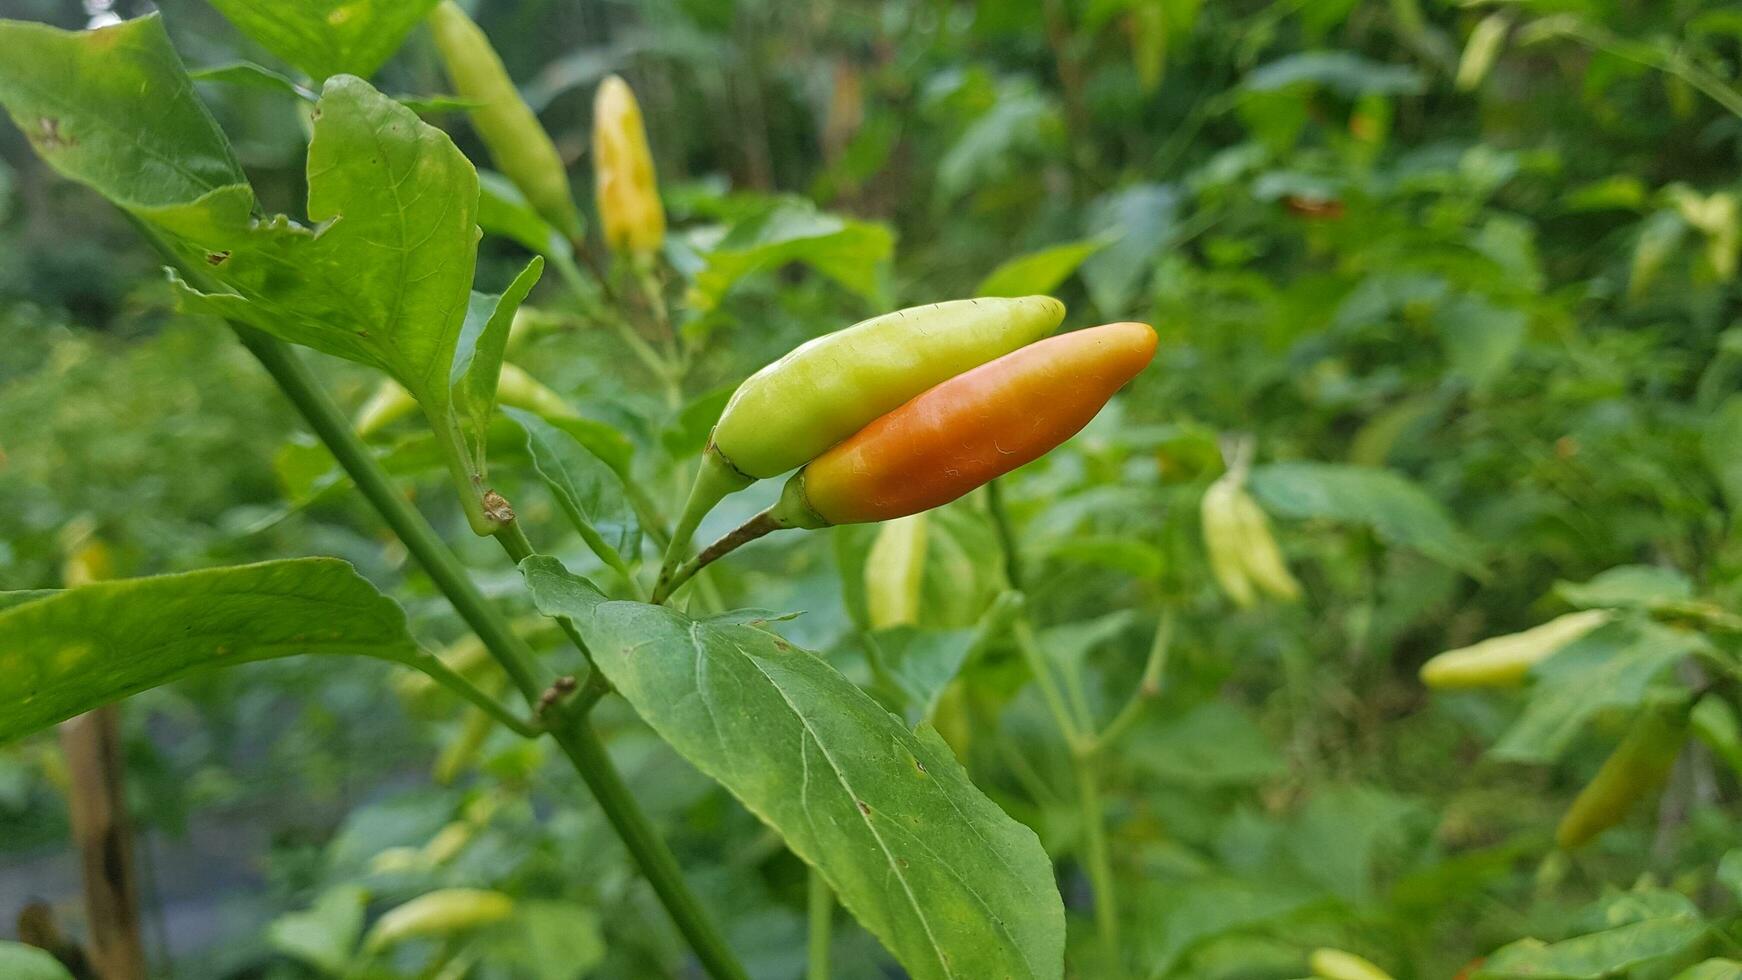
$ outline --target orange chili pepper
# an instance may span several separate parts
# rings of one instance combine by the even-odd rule
[[[790,481],[785,497],[799,496],[803,504],[783,506],[798,527],[891,520],[940,506],[1049,452],[1082,429],[1119,390],[1150,362],[1158,343],[1154,330],[1146,324],[1124,321],[1043,339],[934,386],[814,459]]]

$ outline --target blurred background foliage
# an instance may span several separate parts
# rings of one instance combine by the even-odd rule
[[[665,254],[688,293],[681,327],[704,347],[675,406],[610,333],[586,323],[548,283],[509,354],[589,417],[622,428],[668,509],[730,386],[799,341],[891,307],[979,293],[1056,292],[1074,325],[1144,318],[1164,337],[1158,361],[1088,432],[1008,486],[1048,655],[1080,665],[1085,705],[1105,718],[1134,686],[1159,611],[1179,609],[1179,631],[1162,695],[1116,752],[1107,813],[1133,959],[1152,977],[1298,977],[1312,947],[1356,949],[1401,978],[1440,978],[1522,936],[1552,941],[1668,921],[1712,924],[1636,956],[1630,976],[1665,977],[1702,956],[1736,950],[1738,786],[1721,743],[1691,745],[1660,800],[1573,857],[1551,849],[1554,822],[1652,692],[1709,681],[1688,661],[1639,685],[1550,710],[1520,694],[1428,696],[1415,672],[1435,652],[1535,625],[1580,603],[1568,587],[1620,565],[1653,565],[1677,593],[1736,609],[1741,580],[1742,332],[1736,275],[1742,239],[1742,11],[1698,0],[1239,0],[645,0],[483,0],[473,10],[584,186],[592,88],[621,72],[641,97],[674,230]],[[571,773],[372,663],[309,660],[203,675],[127,703],[129,792],[144,838],[149,937],[164,976],[289,978],[321,975],[319,945],[351,929],[364,895],[388,905],[441,885],[496,888],[522,900],[525,928],[480,953],[476,976],[682,976],[683,949]],[[57,586],[70,525],[97,532],[127,575],[301,554],[339,554],[404,601],[431,646],[461,632],[439,598],[353,494],[314,482],[327,466],[268,382],[217,323],[178,317],[157,264],[114,211],[41,167],[14,128],[0,130],[0,584]],[[797,977],[803,968],[804,870],[753,818],[663,747],[619,702],[604,711],[615,753],[757,978]],[[992,649],[957,690],[955,746],[981,785],[1058,855],[1077,976],[1095,977],[1070,767],[1013,655]],[[851,671],[864,672],[863,568],[870,530],[759,542],[712,578],[728,603],[805,613],[782,629]],[[48,736],[0,751],[0,912],[39,896],[77,920],[57,753]],[[1252,483],[1305,595],[1239,610],[1217,590],[1203,551],[1197,503],[1234,443],[1256,452]],[[207,83],[201,85],[268,208],[301,213],[302,107],[279,86]],[[967,627],[997,590],[992,529],[968,500],[933,521],[921,629]],[[191,67],[271,60],[200,0],[161,0],[169,29]],[[73,26],[146,12],[144,3],[0,0],[0,14]],[[439,95],[445,83],[421,29],[374,80],[386,92]],[[844,924],[834,940],[840,976],[889,976],[874,940]],[[530,488],[524,513],[579,571],[597,565]],[[437,472],[407,474],[424,510],[472,545]],[[480,253],[483,289],[506,284],[526,253],[493,237]],[[324,358],[318,366],[344,405],[360,406],[376,379]],[[514,572],[481,544],[469,556],[488,590],[511,593]],[[473,160],[487,159],[460,113],[435,113]],[[763,502],[747,494],[703,528],[723,531]]]

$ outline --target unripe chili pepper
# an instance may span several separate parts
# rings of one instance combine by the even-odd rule
[[[883,524],[867,556],[864,573],[867,609],[870,626],[876,630],[917,623],[927,554],[928,519],[926,514],[920,513]]]
[[[1330,948],[1319,948],[1309,955],[1309,964],[1315,978],[1326,980],[1392,980],[1391,976],[1372,962],[1362,957],[1342,950]]]
[[[658,193],[656,174],[639,104],[629,86],[619,77],[611,74],[600,85],[595,96],[592,140],[594,158],[596,203],[605,243],[613,251],[643,258],[657,252],[662,245],[666,226],[664,210]]]
[[[1612,615],[1604,610],[1587,610],[1564,615],[1522,632],[1492,638],[1467,647],[1444,652],[1430,659],[1420,668],[1420,677],[1427,686],[1439,689],[1452,689],[1476,687],[1513,687],[1522,684],[1532,667],[1608,621]]]
[[[689,499],[675,527],[664,573],[669,574],[684,554],[699,522],[724,496],[803,465],[879,417],[939,383],[1050,334],[1064,317],[1063,303],[1046,296],[948,301],[884,314],[812,340],[760,370],[737,389],[716,424]]]
[[[433,891],[413,899],[385,913],[373,926],[364,945],[365,951],[378,952],[406,939],[435,936],[448,936],[466,932],[507,919],[513,913],[514,901],[507,895],[496,891],[466,888],[451,888]]]
[[[1639,799],[1655,794],[1666,781],[1688,734],[1689,704],[1648,707],[1633,723],[1625,737],[1571,804],[1556,830],[1556,842],[1563,850],[1577,848],[1620,822]]]
[[[453,0],[444,0],[430,12],[428,23],[447,74],[459,97],[477,104],[468,115],[500,171],[524,194],[529,204],[561,233],[572,240],[580,238],[581,224],[564,164],[552,140],[518,92],[486,35]]]
[[[892,520],[943,505],[1043,455],[1079,431],[1153,357],[1158,338],[1147,324],[1126,322],[1105,325],[1042,340],[944,381],[877,419],[810,462],[788,481],[778,503],[713,545],[656,588],[656,602],[708,562],[772,530]]]
[[[1238,467],[1218,480],[1206,491],[1201,504],[1202,529],[1212,572],[1224,592],[1238,605],[1248,608],[1256,603],[1260,592],[1283,601],[1294,601],[1300,597],[1300,586],[1289,571],[1269,526],[1268,518],[1244,487],[1244,469]]]

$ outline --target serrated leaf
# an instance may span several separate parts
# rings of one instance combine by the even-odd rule
[[[175,214],[176,230],[205,250],[210,273],[234,292],[210,294],[182,287],[193,308],[249,323],[280,338],[384,369],[436,414],[450,402],[448,383],[458,337],[466,317],[476,245],[477,178],[471,166],[444,133],[421,122],[415,114],[351,75],[329,80],[321,95],[308,156],[308,214],[318,227],[304,230],[286,221],[250,222],[243,201],[211,199],[205,212]]]
[[[450,374],[453,399],[476,473],[484,473],[488,430],[496,402],[497,390],[509,333],[515,314],[541,276],[544,266],[544,259],[536,255],[501,295],[472,292],[463,324],[456,343]]]
[[[629,577],[630,563],[638,557],[640,546],[640,527],[620,477],[612,468],[567,432],[531,413],[504,407],[503,412],[522,428],[536,471],[561,508],[589,546],[606,565]]]
[[[1576,640],[1531,670],[1536,679],[1525,711],[1490,750],[1495,757],[1519,762],[1548,763],[1559,756],[1589,717],[1602,709],[1634,707],[1642,702],[1652,681],[1669,665],[1693,652],[1704,641],[1697,635],[1646,621],[1636,623],[1612,622]]]
[[[893,232],[883,224],[853,220],[818,211],[809,202],[796,199],[781,199],[771,208],[733,227],[721,240],[705,253],[705,265],[695,276],[689,294],[689,305],[700,314],[716,309],[731,288],[751,273],[777,268],[792,262],[802,262],[873,303],[881,298],[885,268],[893,251]]]
[[[372,74],[399,48],[408,32],[434,7],[436,0],[288,0],[266,3],[255,0],[212,0],[213,6],[245,34],[278,57],[308,73],[316,82],[343,72],[366,77]]]
[[[69,32],[34,23],[0,20],[0,101],[39,155],[63,176],[94,187],[122,207],[143,209],[192,201],[221,188],[245,184],[245,177],[222,133],[197,97],[157,14],[86,32]]]
[[[46,951],[20,943],[0,940],[0,975],[10,980],[73,980],[72,976],[61,963]]]
[[[412,664],[421,656],[409,635],[403,611],[341,560],[329,558],[302,558],[136,579],[98,582],[0,611],[0,743],[203,668],[302,654],[345,654],[369,656]]]
[[[985,277],[975,289],[974,295],[985,297],[1015,297],[1050,293],[1066,280],[1089,258],[1109,243],[1106,237],[1096,237],[1046,248],[1006,260]]]
[[[1483,572],[1478,546],[1459,529],[1445,509],[1422,489],[1395,472],[1377,468],[1317,462],[1288,462],[1255,467],[1249,486],[1275,516],[1294,518],[1324,518],[1366,525],[1388,543],[1412,549],[1428,557],[1477,576]]]
[[[267,941],[279,952],[313,966],[331,976],[342,975],[355,950],[363,929],[368,895],[364,889],[353,885],[342,885],[323,892],[309,909],[280,915],[267,929]]]
[[[761,630],[694,621],[669,608],[610,600],[553,560],[535,556],[521,565],[539,610],[573,619],[588,637],[597,665],[644,719],[685,758],[718,781],[782,836],[792,851],[819,870],[846,908],[888,947],[915,980],[952,977],[1061,977],[1064,913],[1047,856],[1032,832],[1010,818],[975,788],[940,737],[928,727],[914,733],[821,659]]]

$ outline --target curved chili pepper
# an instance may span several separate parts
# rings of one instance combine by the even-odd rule
[[[1556,828],[1556,843],[1565,850],[1579,847],[1620,822],[1639,799],[1655,794],[1665,783],[1688,734],[1689,704],[1672,707],[1646,708],[1588,784],[1580,792]]]

